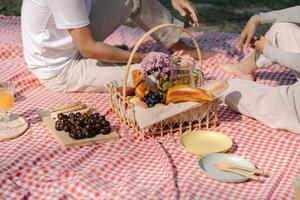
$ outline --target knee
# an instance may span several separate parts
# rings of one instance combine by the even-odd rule
[[[285,22],[279,22],[281,23],[277,23],[273,24],[266,34],[266,38],[270,38],[268,37],[279,34],[280,35],[284,35],[290,32],[291,31],[295,30],[299,30],[299,28],[296,24]]]
[[[276,23],[272,25],[272,26],[266,34],[265,36],[270,43],[273,45],[271,46],[275,46],[280,47],[278,46],[282,45],[282,41],[290,40],[294,38],[299,33],[300,29],[296,24],[290,23],[283,22],[279,23]]]
[[[273,30],[277,32],[287,32],[291,29],[299,29],[299,28],[296,24],[292,23],[284,22],[279,22],[281,23],[277,23],[273,24],[271,28],[269,29],[272,30]]]

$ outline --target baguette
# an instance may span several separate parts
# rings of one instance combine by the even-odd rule
[[[203,89],[199,88],[194,88],[189,85],[177,85],[179,86],[175,86],[169,89],[167,93],[166,102],[168,104],[172,103],[187,102],[208,102],[213,100],[213,97],[211,93]]]

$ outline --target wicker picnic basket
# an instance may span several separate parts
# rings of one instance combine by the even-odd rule
[[[108,87],[110,95],[110,104],[113,111],[117,114],[120,119],[142,139],[152,137],[159,135],[162,136],[165,134],[171,134],[177,132],[180,134],[187,130],[200,129],[205,129],[216,126],[218,121],[218,114],[220,101],[217,98],[210,102],[208,102],[176,115],[145,128],[140,128],[136,120],[135,115],[134,104],[129,101],[126,97],[126,91],[128,82],[128,78],[133,58],[138,49],[144,40],[153,33],[163,28],[171,27],[172,28],[177,28],[184,32],[190,36],[196,48],[200,64],[201,62],[201,54],[200,49],[196,40],[194,36],[188,31],[180,26],[173,24],[162,24],[150,30],[143,35],[137,42],[132,51],[126,66],[125,71],[123,86],[123,91],[122,93],[117,90],[118,86],[116,83],[110,83]],[[198,69],[199,73],[196,74],[198,79],[196,87],[201,87],[204,83],[204,79],[203,74],[201,69]]]

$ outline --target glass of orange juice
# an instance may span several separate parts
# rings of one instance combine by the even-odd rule
[[[3,110],[4,116],[4,126],[2,127],[0,127],[0,131],[3,130],[8,129],[10,128],[9,123],[9,110],[13,108],[14,106],[14,92],[15,86],[13,82],[9,81],[3,81],[5,82],[0,82],[0,108],[2,112]]]

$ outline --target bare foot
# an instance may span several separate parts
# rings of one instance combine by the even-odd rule
[[[255,80],[254,73],[257,68],[255,60],[255,53],[254,53],[250,55],[250,56],[239,63],[235,64],[220,64],[220,67],[226,72],[231,73],[237,76],[241,79],[243,79],[253,81]]]
[[[246,68],[241,65],[241,63],[237,63],[239,64],[220,64],[220,67],[226,72],[231,73],[237,76],[238,78],[246,80],[254,81],[255,79],[253,72],[248,71]]]
[[[195,49],[191,49],[189,50],[182,50],[182,55],[189,55],[193,58],[197,60],[199,59],[197,52]],[[216,51],[204,51],[202,50],[201,52],[201,56],[202,60],[205,60],[219,53]]]
[[[188,46],[185,44],[180,40],[169,48],[173,52],[181,51],[181,54],[184,55],[184,54],[189,55],[193,58],[197,60],[199,59],[196,49]],[[200,48],[201,52],[201,56],[203,60],[207,59],[219,53],[220,52],[214,51],[204,51],[201,49]]]

